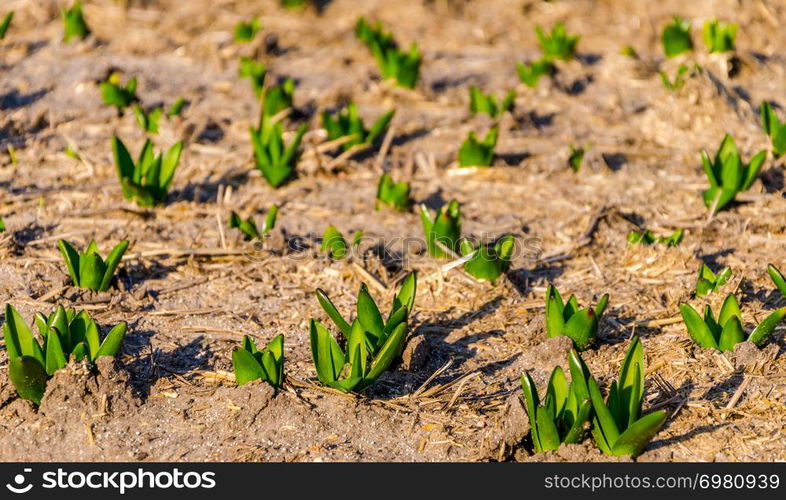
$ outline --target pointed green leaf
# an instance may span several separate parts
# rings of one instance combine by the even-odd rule
[[[764,344],[769,336],[775,328],[786,316],[786,307],[778,309],[766,317],[751,333],[748,339],[751,342],[760,347]]]
[[[242,348],[238,348],[232,352],[232,363],[236,381],[239,387],[251,381],[263,378],[265,374],[262,367],[253,354]]]
[[[623,433],[619,437],[614,443],[612,447],[612,455],[617,456],[629,456],[634,457],[639,455],[644,449],[649,442],[657,433],[665,421],[667,416],[666,412],[659,410],[643,417],[635,422]]]
[[[16,389],[21,398],[32,402],[37,405],[39,405],[44,394],[48,377],[44,367],[38,359],[28,356],[22,356],[11,359],[9,363],[9,378]]]
[[[693,307],[687,304],[680,304],[680,310],[685,324],[689,334],[698,345],[703,348],[710,348],[719,349],[716,340],[710,329],[699,314],[695,310]]]
[[[115,357],[120,348],[127,329],[126,323],[121,322],[111,329],[101,344],[95,355],[94,360],[100,357],[105,356]]]

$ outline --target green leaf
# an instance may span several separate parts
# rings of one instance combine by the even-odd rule
[[[565,408],[568,397],[569,387],[564,372],[561,367],[557,366],[553,370],[548,383],[546,399],[546,405],[553,416],[559,418],[562,414]]]
[[[67,361],[60,341],[60,334],[53,328],[47,336],[46,349],[46,353],[45,357],[46,361],[45,369],[47,374],[51,376],[58,370],[65,367]]]
[[[594,310],[595,315],[599,322],[605,310],[608,303],[609,298],[609,294],[604,294],[596,306]]]
[[[338,344],[328,330],[319,322],[312,319],[310,323],[310,332],[312,355],[319,380],[328,385],[332,385],[337,379],[342,370],[346,360],[343,352]]]
[[[44,367],[38,359],[28,356],[22,356],[11,359],[9,363],[9,378],[21,398],[32,402],[37,405],[39,405],[44,394],[48,377]]]
[[[315,293],[319,303],[323,309],[325,311],[336,326],[341,331],[345,338],[349,337],[351,327],[349,324],[338,311],[326,293],[321,289],[317,289]]]
[[[752,157],[749,164],[745,170],[745,177],[741,186],[741,190],[745,191],[749,189],[755,181],[767,157],[767,150],[761,150],[753,157]]]
[[[336,227],[331,225],[327,227],[323,235],[321,249],[322,253],[327,253],[331,259],[341,259],[346,255],[348,247],[343,235]]]
[[[168,150],[162,161],[159,179],[158,186],[165,195],[172,183],[176,169],[178,165],[183,147],[183,142],[177,142]],[[164,201],[163,199],[157,201]]]
[[[615,456],[629,456],[634,457],[639,455],[650,441],[657,433],[660,429],[665,421],[667,416],[666,412],[659,410],[645,416],[635,422],[615,440],[612,446],[611,454]]]
[[[91,253],[80,255],[80,268],[79,272],[80,280],[80,286],[95,291],[100,290],[104,275],[106,271],[106,266],[101,257],[96,254]]]
[[[537,414],[537,409],[539,406],[539,400],[536,385],[528,373],[521,374],[521,384],[526,406],[526,408],[530,423],[531,433],[533,444],[536,452],[541,452],[543,449],[540,443],[540,439],[538,431]]]
[[[576,414],[576,416],[563,440],[564,443],[568,444],[579,443],[582,439],[586,422],[588,422],[592,415],[592,401],[588,398],[582,401]]]
[[[384,332],[384,321],[381,314],[372,297],[371,297],[365,284],[361,285],[357,300],[357,315],[360,322],[364,329],[379,338]]]
[[[96,360],[103,356],[115,357],[120,348],[127,329],[126,323],[122,322],[112,328],[101,344],[93,359]]]
[[[588,382],[588,387],[595,416],[595,424],[593,427],[593,434],[599,447],[606,453],[606,449],[610,450],[619,437],[619,430],[613,416],[603,401],[600,391],[594,378],[589,377]]]
[[[390,316],[392,317],[393,313],[402,306],[406,306],[406,310],[410,313],[413,309],[417,290],[417,276],[415,271],[408,274],[404,279],[394,301],[393,309]]]
[[[677,16],[674,16],[672,23],[665,27],[662,34],[662,41],[664,52],[667,58],[672,58],[678,55],[693,49],[693,45],[690,33],[691,27],[691,23]]]
[[[731,317],[735,316],[740,320],[742,316],[737,299],[733,294],[729,294],[724,301],[718,317],[718,324],[722,329]]]
[[[0,40],[4,39],[8,30],[14,15],[14,11],[9,11],[11,12],[6,13],[0,23]]]
[[[764,344],[769,336],[775,328],[786,316],[786,307],[778,309],[766,317],[751,333],[748,339],[751,342],[760,347]]]
[[[583,351],[593,343],[596,337],[598,322],[596,317],[593,311],[588,309],[582,309],[577,312],[567,321],[563,330],[564,335],[572,339],[578,351]]]
[[[718,344],[719,350],[723,352],[733,351],[735,345],[745,340],[745,334],[738,316],[731,316],[724,326],[721,333]]]
[[[556,450],[560,447],[560,440],[558,431],[554,423],[554,417],[551,412],[547,407],[542,406],[537,408],[536,412],[537,418],[538,432],[542,451]]]
[[[694,308],[687,304],[680,304],[680,309],[684,322],[689,333],[692,338],[700,347],[718,349],[718,346],[714,336],[706,323]]]
[[[238,348],[233,351],[232,356],[232,360],[233,368],[237,384],[241,386],[251,381],[264,378],[265,373],[262,367],[253,354],[242,348]]]
[[[393,362],[398,356],[406,339],[407,327],[407,323],[401,323],[389,336],[386,342],[375,356],[368,373],[365,378],[369,381],[369,384],[378,378],[382,373],[388,369]]]
[[[5,321],[3,328],[4,337],[9,359],[14,359],[23,356],[35,357],[43,366],[44,362],[44,356],[41,348],[28,326],[22,317],[13,306],[7,304],[5,310]]]
[[[68,242],[64,240],[58,240],[58,247],[66,264],[70,276],[71,276],[73,284],[78,287],[81,286],[79,277],[80,263],[80,258],[78,253],[74,247]]]
[[[625,413],[622,418],[626,426],[638,419],[644,390],[644,365],[643,350],[639,336],[634,336],[629,346],[621,367],[618,386],[621,397],[621,408]]]
[[[123,256],[129,245],[128,240],[123,240],[115,246],[107,257],[106,264],[106,268],[99,290],[104,291],[108,290],[109,286],[117,268]]]
[[[780,271],[773,265],[769,264],[767,268],[768,273],[775,286],[786,299],[786,279]]]

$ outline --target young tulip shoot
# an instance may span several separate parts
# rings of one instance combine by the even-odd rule
[[[531,88],[535,88],[542,76],[551,76],[554,72],[554,66],[552,62],[545,58],[529,63],[518,63],[516,67],[521,82]]]
[[[494,286],[501,275],[506,273],[510,266],[515,243],[515,236],[508,234],[490,244],[482,243],[476,247],[466,238],[460,242],[459,249],[462,257],[469,257],[463,265],[464,271],[478,280],[491,282]]]
[[[112,249],[105,262],[99,254],[96,242],[91,240],[84,252],[78,252],[67,240],[58,240],[58,247],[65,262],[74,286],[102,292],[108,290],[117,268],[129,244],[128,240],[123,240]]]
[[[784,298],[786,298],[786,279],[782,273],[773,265],[769,264],[767,268],[768,273],[771,279]]]
[[[458,200],[451,200],[448,204],[440,208],[433,218],[426,205],[421,205],[420,213],[428,254],[436,258],[454,258],[458,255],[461,236],[461,215]]]
[[[734,51],[736,35],[738,27],[737,23],[731,23],[721,22],[716,19],[712,19],[705,22],[703,26],[702,37],[705,44],[711,53],[720,53]]]
[[[257,226],[252,216],[250,216],[246,219],[242,219],[234,210],[230,213],[228,225],[233,229],[239,229],[244,236],[244,241],[249,241],[253,239],[263,240],[264,238],[275,226],[278,210],[278,206],[274,204],[270,208],[267,213],[265,220],[261,228]]]
[[[629,245],[636,245],[640,244],[650,246],[650,245],[659,244],[665,245],[668,247],[675,247],[681,244],[684,237],[684,229],[678,229],[668,236],[657,236],[650,230],[640,231],[642,232],[633,231],[629,232],[626,238]]]
[[[498,128],[493,126],[482,140],[479,140],[473,131],[470,131],[468,137],[462,144],[459,150],[459,165],[462,167],[487,167],[491,166],[494,158],[494,152],[498,137]]]
[[[9,359],[9,378],[16,389],[20,397],[39,405],[43,396],[47,381],[56,371],[64,367],[70,359],[79,362],[84,360],[93,365],[99,357],[108,356],[114,357],[119,350],[126,332],[126,323],[120,323],[111,329],[102,342],[100,339],[98,326],[85,311],[78,312],[58,306],[49,317],[39,312],[35,317],[35,322],[43,343],[40,343],[22,317],[9,303],[5,309],[5,322],[3,326],[3,334]]]
[[[376,195],[375,209],[379,210],[382,205],[386,205],[398,211],[403,212],[407,210],[410,202],[409,198],[411,188],[409,183],[404,181],[396,183],[389,174],[383,173],[378,183]]]
[[[293,107],[294,90],[296,85],[294,79],[288,78],[278,84],[274,85],[267,88],[263,88],[259,96],[262,105],[261,118],[260,122],[269,117],[273,117],[283,111]]]
[[[585,434],[585,426],[592,416],[592,404],[587,382],[589,375],[576,350],[571,350],[569,357],[571,380],[569,385],[561,367],[555,367],[549,379],[545,399],[541,402],[534,382],[527,372],[520,377],[527,412],[529,419],[533,446],[536,453],[558,449],[562,443],[568,444],[581,443]]]
[[[360,145],[370,145],[383,135],[390,123],[395,113],[395,110],[390,110],[384,114],[375,121],[370,129],[366,129],[362,119],[360,118],[356,103],[350,103],[346,108],[333,115],[327,112],[322,113],[322,123],[328,135],[328,139],[332,141],[351,136],[352,138],[342,144],[342,149],[346,151],[355,146]]]
[[[153,144],[150,140],[146,140],[135,163],[125,145],[117,136],[113,136],[112,143],[112,148],[117,171],[124,197],[129,200],[135,200],[140,207],[151,207],[165,202],[179,162],[183,146],[182,142],[175,143],[165,154],[161,153],[155,154]]]
[[[282,122],[273,122],[269,119],[264,117],[259,128],[251,127],[249,132],[254,150],[256,166],[271,187],[277,188],[290,178],[294,172],[298,157],[298,151],[302,138],[306,131],[306,124],[301,124],[288,144],[284,142]]]
[[[343,259],[346,255],[350,247],[343,235],[336,227],[331,225],[326,228],[322,238],[321,251],[326,254],[329,258],[337,260]],[[351,242],[352,249],[360,245],[363,235],[363,231],[356,231],[353,235]]]
[[[546,33],[540,25],[535,28],[537,38],[542,50],[544,57],[549,60],[567,60],[572,59],[575,55],[577,45],[580,39],[580,35],[568,35],[567,31],[563,23],[558,23],[552,29],[550,33]]]
[[[598,326],[609,300],[609,294],[604,294],[593,310],[589,308],[580,309],[577,300],[573,294],[565,303],[556,287],[549,285],[547,289],[545,313],[546,317],[546,333],[549,338],[563,335],[570,338],[578,351],[583,351],[593,344],[597,336]]]
[[[760,108],[760,112],[763,130],[771,138],[773,151],[773,154],[777,159],[786,154],[786,122],[781,122],[779,119],[772,106],[769,102],[763,102]]]
[[[241,386],[251,381],[261,379],[277,389],[282,386],[284,378],[284,335],[278,335],[262,350],[257,349],[256,345],[250,337],[244,336],[240,347],[234,350],[232,354],[232,362],[237,384]]]
[[[718,291],[728,280],[732,276],[732,272],[729,267],[725,267],[715,274],[706,264],[702,263],[699,265],[695,296],[705,296]]]
[[[234,40],[237,42],[251,42],[261,28],[261,24],[258,17],[254,17],[251,21],[247,22],[245,21],[241,21],[236,24],[234,28]]]
[[[577,173],[580,169],[586,152],[584,148],[576,146],[572,143],[569,147],[568,165],[573,171]]]
[[[645,370],[642,344],[637,336],[632,339],[621,367],[619,379],[612,382],[606,402],[603,399],[594,377],[588,376],[588,387],[594,412],[592,434],[597,445],[604,454],[614,456],[638,456],[661,428],[667,417],[666,411],[660,410],[641,416],[644,393],[644,378]]]
[[[388,319],[384,319],[366,286],[362,285],[357,297],[357,317],[350,323],[340,314],[325,292],[318,288],[316,293],[319,303],[341,333],[346,342],[343,349],[326,326],[317,320],[311,319],[310,326],[311,350],[318,378],[324,384],[344,392],[358,392],[368,387],[399,358],[404,349],[408,326],[408,319],[414,305],[416,293],[416,276],[414,271],[405,278],[394,300]]]
[[[137,123],[142,130],[147,133],[156,134],[159,132],[159,127],[158,123],[164,111],[160,107],[156,107],[146,111],[140,106],[137,105],[132,108]]]
[[[61,10],[64,26],[64,32],[63,41],[68,42],[75,37],[84,39],[89,35],[90,31],[85,20],[84,20],[81,1],[77,1],[69,8],[62,8]]]
[[[238,75],[242,78],[248,78],[251,84],[257,98],[261,98],[264,87],[265,78],[267,73],[267,67],[257,62],[253,59],[249,57],[241,57]]]
[[[403,51],[394,40],[392,34],[384,30],[379,22],[372,25],[362,16],[357,22],[355,28],[356,37],[366,45],[377,62],[383,79],[394,80],[400,86],[412,89],[417,83],[422,56],[417,44],[413,43],[408,51]]]
[[[711,348],[724,352],[733,351],[735,345],[746,340],[760,347],[764,344],[777,325],[786,315],[786,307],[778,309],[765,318],[748,336],[745,332],[742,323],[742,316],[737,299],[733,294],[728,294],[716,319],[709,304],[705,306],[703,318],[690,304],[681,304],[680,309],[683,319],[689,334],[698,345],[703,348]]]
[[[703,199],[706,207],[716,213],[736,198],[737,193],[750,189],[763,165],[767,155],[767,150],[760,151],[752,157],[749,164],[744,164],[733,138],[727,134],[722,141],[713,161],[711,161],[706,149],[701,151],[702,166],[711,186],[703,194]]]
[[[137,84],[137,79],[133,78],[129,79],[125,86],[121,85],[119,73],[114,72],[107,79],[99,84],[103,101],[106,105],[116,107],[118,115],[122,115],[125,108],[130,106],[134,103],[139,102],[139,98],[136,94]]]
[[[14,15],[14,11],[10,11],[4,15],[0,23],[0,40],[4,39],[9,28]]]
[[[497,96],[492,93],[485,94],[476,86],[469,87],[470,103],[470,110],[472,114],[484,113],[497,120],[503,113],[512,111],[516,94],[514,90],[510,90],[502,99],[498,100]]]
[[[693,50],[693,43],[691,37],[691,22],[674,15],[672,22],[665,27],[662,33],[662,43],[665,54],[667,58],[672,58],[685,52]]]
[[[680,64],[676,71],[674,78],[670,79],[668,75],[665,71],[660,71],[659,74],[663,87],[668,90],[673,91],[681,89],[685,84],[687,80],[686,77],[694,75],[693,73],[689,74],[689,67],[683,64]]]

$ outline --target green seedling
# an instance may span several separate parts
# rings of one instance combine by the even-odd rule
[[[598,325],[607,306],[609,298],[609,294],[604,294],[593,309],[588,308],[580,309],[576,298],[573,294],[565,303],[556,287],[549,285],[547,289],[545,307],[547,337],[566,336],[572,340],[578,351],[583,351],[593,344],[597,336]]]
[[[534,88],[537,86],[539,79],[543,76],[551,76],[554,72],[554,65],[550,60],[543,58],[542,59],[525,64],[526,63],[518,63],[516,67],[520,80],[530,88]]]
[[[554,26],[548,35],[541,26],[534,28],[545,59],[550,60],[567,60],[572,59],[575,55],[577,45],[580,39],[580,35],[568,35],[565,27],[563,23],[559,23]]]
[[[322,253],[327,254],[329,258],[337,260],[343,259],[346,255],[350,247],[343,235],[336,227],[331,225],[327,227],[323,234],[321,248]],[[363,231],[356,231],[353,235],[351,242],[351,249],[359,246],[363,237]]]
[[[530,424],[530,431],[534,449],[536,453],[558,449],[562,443],[573,444],[582,442],[585,434],[585,426],[592,417],[592,402],[590,397],[584,365],[576,351],[572,349],[569,355],[569,369],[572,381],[568,384],[563,369],[557,365],[553,370],[548,383],[545,399],[541,402],[534,382],[528,373],[521,375],[521,383]]]
[[[436,258],[453,258],[457,256],[461,237],[461,216],[459,203],[454,199],[438,210],[433,218],[425,205],[421,205],[420,213],[428,254]]]
[[[58,240],[58,247],[66,265],[74,286],[102,292],[108,290],[117,268],[130,243],[124,239],[114,247],[109,254],[105,262],[99,254],[96,242],[91,240],[84,252],[78,252],[67,240]]]
[[[249,57],[241,57],[238,73],[239,77],[249,79],[257,98],[261,98],[264,87],[265,78],[267,73],[267,68],[262,64],[257,62]]]
[[[249,42],[253,40],[258,32],[261,28],[261,24],[258,17],[254,17],[250,22],[241,21],[236,24],[234,28],[234,40],[237,42]]]
[[[81,1],[76,1],[71,8],[61,8],[61,11],[64,24],[64,35],[63,40],[68,43],[72,38],[76,37],[84,39],[90,34],[90,31],[83,16]]]
[[[1,233],[5,232],[6,228],[4,221],[1,216],[0,218],[0,233]]]
[[[409,199],[411,187],[408,182],[404,181],[396,183],[389,174],[383,173],[378,183],[375,204],[375,209],[379,210],[382,204],[393,208],[398,211],[402,212],[406,211],[409,207],[410,200]]]
[[[584,147],[580,147],[570,144],[569,149],[568,164],[571,169],[576,173],[580,170],[586,151]]]
[[[341,333],[346,342],[344,349],[340,346],[327,327],[313,318],[310,323],[311,350],[318,378],[323,383],[344,392],[358,392],[368,387],[399,358],[404,349],[408,326],[408,319],[413,309],[416,293],[416,276],[414,271],[405,278],[398,293],[394,298],[392,308],[387,320],[384,320],[376,304],[365,285],[361,285],[357,300],[357,317],[350,323],[345,320],[323,290],[319,289],[315,293],[321,306]]]
[[[588,386],[594,413],[592,429],[593,438],[604,455],[637,457],[661,428],[667,417],[667,412],[660,410],[641,416],[642,405],[644,396],[644,379],[645,369],[642,344],[637,336],[632,339],[621,367],[619,379],[611,383],[608,396],[605,403],[595,380],[581,360],[588,382]]]
[[[9,378],[16,389],[20,397],[40,405],[48,379],[71,360],[78,362],[84,360],[94,365],[97,359],[104,356],[115,357],[122,343],[127,328],[125,323],[120,323],[111,329],[103,341],[100,340],[98,327],[86,311],[76,312],[72,309],[65,309],[59,305],[49,317],[39,312],[34,319],[43,343],[40,343],[22,317],[9,303],[5,310],[5,322],[3,326],[3,333],[9,360]]]
[[[641,244],[649,246],[649,245],[660,244],[665,245],[668,247],[675,247],[681,244],[684,237],[684,229],[676,229],[671,235],[665,236],[655,236],[653,232],[649,230],[643,231],[642,232],[632,231],[627,234],[627,241],[629,245],[634,245]]]
[[[695,296],[705,296],[718,291],[728,280],[732,276],[732,272],[729,267],[725,267],[716,274],[706,264],[702,263],[699,265]]]
[[[298,149],[306,129],[306,124],[301,124],[288,144],[285,144],[282,122],[273,122],[264,116],[259,128],[251,127],[249,132],[254,150],[256,166],[270,185],[275,188],[283,184],[294,172],[298,157]]]
[[[277,389],[282,386],[284,378],[284,335],[277,335],[263,350],[258,350],[252,339],[248,336],[244,336],[240,347],[234,350],[232,354],[232,362],[237,384],[241,386],[254,380],[261,379]]]
[[[515,236],[508,234],[491,244],[482,243],[476,247],[466,238],[462,239],[459,246],[459,250],[462,256],[469,258],[463,265],[464,271],[478,280],[488,281],[495,285],[497,280],[509,269],[515,241]]]
[[[724,301],[717,319],[714,318],[710,305],[705,306],[703,319],[693,307],[688,304],[680,304],[680,310],[686,327],[691,337],[700,347],[716,349],[722,352],[733,351],[735,345],[746,340],[760,347],[764,344],[777,325],[786,315],[786,307],[778,309],[768,316],[747,336],[742,325],[742,316],[737,299],[733,294],[729,294]]]
[[[113,154],[124,197],[129,200],[135,200],[140,207],[151,207],[165,202],[179,162],[183,146],[182,142],[175,143],[166,153],[155,154],[153,145],[150,140],[146,140],[135,164],[125,145],[117,136],[113,136],[112,143]]]
[[[278,211],[278,206],[274,204],[271,206],[266,215],[265,221],[260,229],[251,216],[244,220],[234,210],[230,214],[228,223],[229,227],[238,229],[243,233],[245,242],[254,239],[263,240],[266,234],[274,229]]]
[[[4,15],[1,22],[0,20],[0,40],[4,39],[9,28],[14,15],[14,11],[10,11]]]
[[[462,144],[458,152],[459,165],[462,167],[487,167],[491,166],[494,158],[494,152],[498,137],[498,128],[493,126],[482,140],[479,141],[474,131],[470,131],[467,138]]]
[[[749,164],[744,164],[739,153],[733,138],[727,134],[722,141],[713,161],[711,161],[706,149],[701,151],[702,165],[710,183],[710,188],[704,191],[703,198],[705,205],[715,213],[719,211],[734,199],[739,192],[747,191],[751,187],[763,165],[767,155],[766,150],[760,151],[752,157]]]
[[[763,130],[771,138],[773,151],[773,154],[777,159],[786,154],[786,122],[781,122],[779,119],[772,106],[769,102],[763,102],[760,108],[760,112]]]
[[[673,91],[681,89],[687,81],[686,76],[688,76],[689,70],[688,66],[681,64],[677,69],[673,80],[670,80],[668,74],[664,71],[660,71],[659,74],[662,84],[665,89]]]
[[[685,52],[693,50],[693,43],[691,37],[691,23],[688,21],[678,16],[674,16],[672,22],[665,27],[662,33],[662,41],[664,52],[667,58],[672,58]]]
[[[262,103],[262,117],[272,117],[285,110],[293,107],[293,99],[295,87],[295,80],[288,78],[281,83],[263,89],[260,95],[260,100]]]
[[[703,41],[711,53],[720,53],[734,51],[736,35],[738,28],[737,23],[731,23],[721,22],[716,19],[705,21],[703,26],[702,35]]]
[[[356,103],[350,103],[346,108],[341,110],[334,116],[327,112],[323,112],[321,116],[323,125],[328,135],[328,139],[332,141],[342,138],[352,136],[352,139],[342,144],[342,148],[346,151],[355,146],[360,145],[369,145],[381,137],[389,125],[395,113],[395,110],[388,111],[375,121],[370,129],[366,129],[362,119],[360,118]]]
[[[469,90],[470,100],[470,110],[472,114],[484,113],[497,120],[504,112],[512,111],[516,94],[514,90],[508,91],[500,101],[494,93],[484,94],[477,86],[471,86]]]
[[[132,108],[137,123],[143,131],[153,134],[157,134],[159,131],[159,127],[158,123],[163,113],[162,109],[160,107],[156,107],[147,112],[140,106],[137,105]]]
[[[125,86],[120,85],[120,75],[115,72],[108,77],[106,81],[100,83],[100,88],[104,104],[116,107],[119,115],[123,115],[123,109],[130,106],[134,103],[139,102],[139,98],[136,94],[137,85],[137,81],[136,77],[129,79]]]
[[[413,42],[408,52],[401,50],[393,38],[392,34],[384,31],[380,22],[370,25],[365,18],[361,17],[357,22],[355,28],[356,37],[368,47],[378,64],[382,78],[389,80],[395,80],[399,86],[412,89],[417,83],[422,56],[417,44]]]
[[[786,279],[780,271],[773,265],[769,263],[767,270],[773,282],[782,295],[786,298]]]
[[[185,99],[181,97],[176,100],[172,105],[168,111],[167,116],[171,118],[177,117],[181,115],[186,104],[187,103]]]

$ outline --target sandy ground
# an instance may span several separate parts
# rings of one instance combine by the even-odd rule
[[[544,339],[543,298],[548,282],[586,304],[611,294],[596,346],[583,356],[602,385],[615,376],[632,333],[642,335],[648,367],[645,407],[665,408],[671,417],[639,461],[786,461],[786,364],[782,326],[767,347],[723,355],[694,347],[678,317],[678,303],[689,300],[699,262],[731,266],[736,274],[724,291],[738,290],[749,326],[783,302],[765,275],[768,261],[786,269],[786,206],[782,165],[768,159],[761,177],[739,202],[710,220],[699,196],[706,185],[698,154],[702,147],[714,152],[724,133],[732,133],[746,158],[769,145],[758,124],[757,107],[763,99],[786,104],[786,33],[777,27],[786,14],[783,2],[571,1],[331,1],[321,10],[285,11],[272,1],[130,1],[127,10],[110,0],[86,2],[85,16],[94,33],[85,41],[64,44],[57,1],[4,0],[0,9],[17,11],[9,34],[0,44],[0,212],[9,230],[0,236],[0,303],[10,302],[28,318],[59,303],[88,309],[103,326],[127,320],[130,331],[117,363],[102,362],[98,374],[73,366],[56,374],[39,409],[17,398],[6,376],[7,356],[0,352],[0,460],[375,460],[379,461],[604,460],[590,443],[532,457],[526,415],[519,402],[518,376],[528,369],[542,388],[554,364],[565,364],[569,341]],[[363,277],[360,266],[382,284],[371,290],[386,305],[405,269],[417,269],[421,280],[405,361],[361,397],[342,395],[318,386],[308,346],[308,318],[324,318],[312,292],[320,286],[347,312]],[[462,203],[465,233],[477,236],[515,233],[521,246],[508,276],[496,286],[476,282],[457,269],[441,274],[438,263],[397,239],[421,237],[418,214],[372,210],[376,183],[382,168],[413,183],[413,201],[435,208],[453,197]],[[102,104],[97,83],[113,70],[138,78],[143,105],[189,100],[182,119],[166,121],[154,141],[162,147],[182,138],[187,144],[168,204],[147,212],[122,199],[111,156],[110,137],[116,133],[136,152],[145,138],[130,113],[122,117]],[[297,79],[295,120],[311,123],[298,179],[277,190],[270,189],[253,166],[247,131],[259,112],[249,83],[237,77],[237,60],[246,54],[267,64],[273,76]],[[314,152],[321,141],[318,113],[354,99],[368,120],[395,106],[395,139],[383,159],[375,151],[340,162]],[[468,130],[485,131],[491,121],[469,115],[467,87],[474,84],[499,94],[517,87],[516,110],[504,116],[495,167],[459,176],[451,165]],[[425,53],[420,83],[415,91],[399,90],[379,80],[374,61],[351,32],[360,14],[383,22],[405,46],[416,39]],[[54,244],[60,237],[82,245],[94,237],[104,253],[123,237],[132,241],[115,289],[100,295],[72,289]],[[245,333],[262,344],[281,332],[286,336],[288,386],[277,393],[261,383],[238,387],[221,376],[231,369],[230,354]],[[581,37],[578,60],[560,63],[557,75],[531,90],[519,84],[514,63],[538,57],[533,27],[560,21]],[[272,202],[282,205],[276,232],[263,249],[246,242],[224,225],[229,210],[262,214]],[[728,56],[710,56],[699,39],[700,23],[713,16],[740,23],[734,77],[728,75]],[[318,237],[329,223],[348,233],[362,228],[369,238],[352,261],[331,262],[318,254]],[[675,13],[693,21],[697,51],[678,60],[663,61],[658,33]],[[663,233],[684,227],[685,242],[677,248],[628,248],[624,235],[639,226]],[[695,61],[705,69],[677,92],[664,90],[656,71]],[[264,29],[254,43],[241,45],[232,41],[233,24],[259,14]],[[591,144],[582,170],[576,175],[566,165],[569,143]],[[635,46],[639,61],[618,55],[623,45]],[[81,163],[63,154],[68,143],[82,155]],[[723,295],[707,298],[718,307]]]

